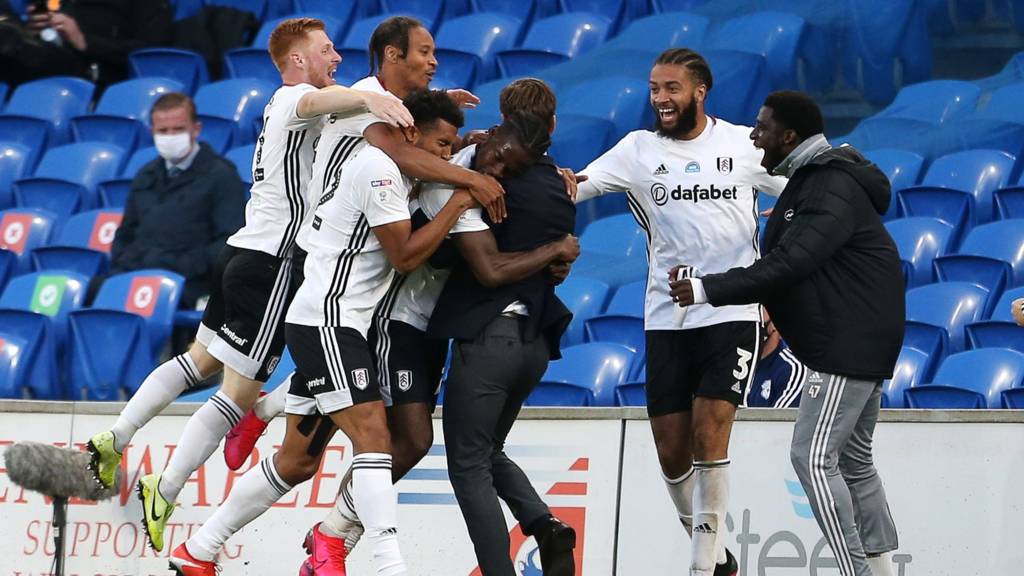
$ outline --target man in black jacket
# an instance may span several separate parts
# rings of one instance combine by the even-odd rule
[[[143,166],[134,177],[121,224],[113,241],[111,273],[117,273],[146,268],[162,268],[177,272],[186,278],[182,306],[193,306],[199,297],[209,293],[210,268],[225,245],[225,240],[244,223],[245,189],[234,166],[204,143],[197,141],[201,128],[193,103],[185,94],[169,93],[160,97],[152,107],[151,118],[154,141],[160,157]]]
[[[28,21],[23,24],[12,18],[0,19],[0,80],[15,84],[52,75],[68,75],[84,77],[103,86],[128,78],[128,54],[134,50],[152,46],[169,45],[173,38],[173,12],[169,0],[65,0],[57,3],[61,10],[53,10],[55,2],[46,2],[48,10],[37,9],[38,2],[28,3]]]
[[[808,367],[791,449],[791,458],[817,520],[832,549],[842,576],[892,576],[891,552],[899,545],[881,481],[873,465],[871,443],[879,412],[882,380],[892,376],[904,333],[904,286],[898,253],[880,218],[890,204],[890,184],[882,172],[851,147],[832,148],[823,135],[823,120],[817,104],[804,93],[786,91],[769,95],[760,111],[751,138],[764,152],[764,167],[790,178],[767,224],[762,258],[753,265],[695,279],[677,279],[678,266],[669,272],[672,297],[682,306],[705,302],[714,306],[762,302],[798,359]]]

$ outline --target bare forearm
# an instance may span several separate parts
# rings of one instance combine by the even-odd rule
[[[342,117],[348,117],[368,111],[365,99],[360,91],[342,86],[335,85],[323,88],[315,92],[311,92],[302,97],[297,106],[297,115],[302,118],[310,118],[325,114],[336,114]]]
[[[513,283],[522,280],[540,272],[557,259],[559,254],[556,243],[549,243],[530,251],[509,253],[499,252],[490,256],[471,263],[474,274],[479,282],[488,287],[494,287]]]
[[[414,177],[425,182],[438,182],[462,188],[469,188],[473,183],[473,178],[476,173],[448,162],[415,146],[404,143],[392,143],[383,149],[396,163],[404,174]]]
[[[468,207],[468,203],[461,202],[457,199],[451,199],[435,218],[411,234],[408,241],[402,246],[401,253],[392,264],[401,274],[408,274],[426,262],[442,243],[448,232],[454,225],[460,216]]]

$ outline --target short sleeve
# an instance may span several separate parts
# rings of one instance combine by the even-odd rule
[[[411,218],[408,205],[408,190],[399,169],[389,160],[381,159],[370,163],[354,177],[356,190],[362,201],[363,210],[371,227],[376,227]]]
[[[579,184],[577,198],[577,202],[610,192],[621,192],[629,190],[631,186],[630,176],[631,172],[630,167],[636,159],[636,132],[629,133],[612,148],[590,163],[581,173],[587,176],[587,180]]]
[[[298,104],[302,97],[309,93],[317,91],[314,86],[307,84],[300,84],[291,88],[286,94],[289,99],[287,103],[286,128],[290,130],[303,130],[322,122],[322,118],[318,116],[310,118],[302,118],[298,116],[297,110]],[[278,97],[281,97],[279,92]]]
[[[424,186],[419,197],[420,207],[428,218],[433,219],[437,216],[451,198],[455,189],[450,185],[431,183]],[[490,228],[483,219],[482,211],[479,207],[464,211],[449,232],[454,234],[487,230]]]

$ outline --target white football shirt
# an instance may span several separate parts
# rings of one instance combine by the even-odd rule
[[[333,114],[328,116],[325,121],[312,165],[312,176],[308,187],[310,206],[316,206],[320,199],[332,194],[339,189],[341,173],[346,162],[357,154],[367,144],[363,136],[364,132],[370,125],[384,121],[369,112],[345,118],[340,118]],[[353,89],[384,94],[386,91],[374,75],[363,79],[352,85]],[[309,233],[309,223],[312,218],[311,210],[299,232],[298,247],[308,251],[306,237]]]
[[[341,177],[337,192],[324,197],[315,211],[305,238],[308,252],[304,268],[305,278],[290,307],[286,318],[287,322],[311,326],[348,327],[357,330],[365,337],[375,308],[384,296],[393,274],[393,268],[371,228],[410,219],[408,195],[413,185],[400,171],[396,163],[380,149],[368,145],[350,160]]]
[[[706,128],[697,138],[687,141],[662,137],[652,131],[635,131],[628,134],[610,150],[580,172],[590,178],[579,186],[577,202],[608,192],[626,191],[629,206],[640,227],[647,233],[649,267],[645,305],[645,329],[650,330],[688,329],[734,321],[759,321],[758,305],[714,307],[704,304],[681,309],[669,297],[668,270],[677,265],[693,266],[697,275],[724,272],[732,268],[749,266],[759,257],[757,192],[779,195],[787,179],[769,175],[761,165],[762,151],[755,148],[749,138],[750,128],[709,117]]]
[[[279,257],[291,256],[296,236],[311,207],[307,200],[307,187],[317,139],[324,121],[322,116],[306,119],[297,116],[297,104],[303,95],[318,90],[313,86],[305,83],[292,86],[281,86],[270,99],[264,111],[264,128],[257,141],[252,162],[252,180],[251,195],[246,205],[245,225],[226,241],[231,246],[260,251]]]
[[[401,279],[395,290],[394,298],[386,298],[377,314],[381,317],[405,323],[425,332],[429,321],[445,283],[450,275],[450,269],[436,269],[426,263]],[[411,214],[420,208],[429,219],[435,218],[448,202],[454,192],[454,186],[437,183],[424,183],[417,199],[410,204],[409,210]],[[464,212],[450,231],[450,234],[488,230],[489,226],[484,222],[481,208],[474,208]],[[469,169],[475,156],[476,145],[461,149],[450,162]]]

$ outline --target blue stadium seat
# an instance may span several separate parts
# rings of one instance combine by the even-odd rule
[[[552,143],[548,153],[561,166],[580,171],[610,147],[615,141],[616,126],[609,119],[563,112],[559,110],[556,123],[556,129],[552,136]]]
[[[953,226],[936,218],[921,217],[893,219],[884,224],[895,242],[902,260],[910,264],[912,272],[910,287],[927,284],[933,281],[933,262],[937,257],[944,256],[949,249],[953,231]]]
[[[419,20],[428,30],[435,32],[441,23],[445,3],[434,0],[380,0],[382,13],[391,15],[399,14],[412,16]]]
[[[340,84],[349,85],[369,74],[369,60],[367,52],[370,37],[378,25],[389,17],[389,14],[381,14],[355,21],[350,28],[343,42],[336,46],[336,50],[343,58],[342,63],[337,70],[335,75],[336,81]]]
[[[613,296],[606,310],[601,314],[585,321],[585,339],[589,342],[613,342],[625,345],[638,352],[645,350],[644,311],[646,292],[646,281],[637,281],[620,286]]]
[[[148,146],[137,149],[132,155],[126,164],[120,176],[129,180],[133,178],[143,166],[158,158],[159,154],[154,146]]]
[[[273,83],[280,83],[280,74],[267,51],[244,48],[228,51],[224,56],[224,65],[227,78],[255,78]],[[338,70],[339,74],[345,66],[344,64]]]
[[[531,24],[536,14],[536,2],[524,2],[520,0],[471,0],[473,8],[473,12],[479,13],[484,12],[505,14],[517,18],[525,25]]]
[[[157,77],[147,77],[129,80],[114,84],[108,87],[101,97],[93,114],[77,116],[71,120],[72,131],[76,141],[82,142],[95,141],[116,144],[130,153],[143,141],[148,141],[145,132],[148,125],[152,106],[159,97],[170,92],[184,92],[185,86],[173,79]]]
[[[664,13],[695,10],[707,4],[710,0],[651,0],[654,13]]]
[[[707,113],[734,123],[750,126],[754,123],[759,109],[765,98],[771,90],[766,61],[763,56],[739,51],[712,50],[703,53],[714,73],[714,89],[708,93],[706,104]]]
[[[611,23],[609,31],[610,36],[618,34],[621,27],[624,22],[627,15],[627,4],[626,0],[560,0],[563,12],[579,12],[603,15],[610,19]]]
[[[910,289],[906,294],[906,315],[907,323],[904,345],[917,348],[933,356],[937,354],[943,356],[950,352],[958,352],[965,349],[965,326],[981,319],[986,308],[989,292],[982,287],[972,283],[962,282],[941,282]]]
[[[231,146],[243,145],[252,141],[252,121],[262,114],[267,103],[276,89],[275,85],[256,79],[229,79],[206,85],[198,90],[195,100],[200,118],[204,125],[200,137],[206,140],[208,132],[215,134],[218,126],[231,128],[231,138],[218,150],[222,152]]]
[[[1024,388],[1012,388],[1012,389],[1001,392],[1002,406],[1005,409],[1011,409],[1020,410],[1024,409]]]
[[[707,49],[732,50],[762,55],[766,60],[772,89],[793,88],[815,91],[827,89],[833,82],[833,59],[829,44],[822,35],[811,28],[803,18],[792,13],[761,11],[738,16],[721,24],[706,44]]]
[[[257,19],[262,21],[266,16],[268,4],[267,0],[202,0],[204,6],[222,6],[234,8],[244,11],[247,11],[255,15]]]
[[[0,248],[14,254],[18,260],[12,273],[18,274],[28,272],[31,268],[30,254],[33,249],[47,244],[57,223],[57,215],[45,210],[26,208],[14,208],[0,211]]]
[[[13,252],[6,249],[0,248],[0,292],[1,292],[14,272],[18,262],[18,256]]]
[[[39,272],[16,277],[11,280],[0,297],[0,323],[6,331],[16,334],[26,341],[25,358],[27,366],[27,385],[34,398],[59,399],[67,397],[67,389],[61,385],[59,366],[64,356],[64,348],[67,338],[67,314],[83,305],[88,278],[71,272],[50,272]]]
[[[182,20],[195,15],[202,9],[203,5],[202,0],[174,0],[172,4],[175,10],[174,15],[175,21]]]
[[[197,53],[192,51],[173,48],[148,48],[134,51],[129,55],[129,62],[133,76],[138,77],[158,76],[170,78],[178,81],[184,86],[187,93],[191,95],[202,85],[210,81],[205,59]]]
[[[70,338],[69,343],[69,358],[70,366],[68,377],[72,390],[85,390],[84,397],[91,400],[117,400],[124,390],[129,396],[136,390],[153,366],[161,348],[169,336],[184,280],[179,274],[161,270],[142,270],[109,277],[101,287],[92,308],[75,311],[69,315]]]
[[[617,141],[630,132],[654,124],[653,112],[649,102],[649,89],[646,81],[620,76],[606,76],[579,84],[559,95],[559,114],[572,114],[610,120],[615,125],[615,132],[612,136],[613,141]]]
[[[524,404],[531,406],[613,406],[615,388],[624,382],[630,373],[635,355],[634,351],[624,346],[611,343],[595,342],[564,348],[562,359],[551,362],[540,383]]]
[[[348,15],[337,9],[324,13],[315,13],[307,11],[300,14],[291,14],[270,20],[264,22],[255,36],[251,44],[251,48],[242,50],[253,50],[266,53],[273,30],[285,20],[299,16],[319,18],[325,24],[325,34],[336,43],[342,40],[349,24],[351,15],[354,11],[354,3],[348,3]],[[346,10],[343,6],[340,10]]]
[[[845,31],[842,65],[847,83],[862,92],[868,101],[877,105],[889,102],[900,86],[928,79],[931,75],[931,59],[932,53],[925,15],[916,2],[893,2],[889,0],[861,0],[863,1],[842,3],[846,10],[844,18],[848,24]]]
[[[624,383],[617,387],[615,391],[615,406],[626,407],[635,406],[639,407],[646,406],[646,393],[645,380],[642,375],[639,379]]]
[[[18,336],[7,332],[0,331],[0,398],[11,399],[20,399],[24,397],[24,389],[25,373],[27,365],[26,358],[27,342]]]
[[[1005,186],[1016,160],[1005,152],[993,150],[971,150],[945,155],[935,160],[929,168],[920,185],[905,189],[898,194],[903,214],[910,216],[928,216],[940,218],[956,227],[958,239],[970,227],[978,223],[984,223],[993,219],[993,195],[995,190]]]
[[[955,133],[962,149],[982,148],[999,149],[1018,157],[1024,152],[1024,112],[1020,108],[1019,103],[1024,96],[1024,82],[1016,82],[996,89],[991,95],[985,107],[964,118],[957,120],[951,128]]]
[[[22,144],[13,142],[0,141],[0,210],[14,206],[14,200],[11,188],[13,182],[28,175],[31,170],[31,150]]]
[[[37,168],[33,177],[16,181],[13,186],[14,197],[18,206],[44,208],[64,217],[81,210],[90,209],[98,205],[97,189],[99,182],[109,180],[120,174],[124,156],[123,151],[117,146],[95,142],[82,142],[49,149]]]
[[[610,292],[609,286],[604,282],[577,274],[571,274],[561,285],[557,286],[555,290],[558,297],[573,314],[572,319],[562,338],[561,343],[563,347],[584,343],[584,324],[586,320],[601,313]]]
[[[601,280],[616,287],[630,282],[643,279],[647,277],[646,233],[638,226],[631,215],[623,214],[596,220],[587,227],[580,239],[581,245],[581,255],[573,265],[573,272]]]
[[[1024,287],[1006,290],[992,309],[991,315],[988,319],[970,324],[966,328],[966,336],[969,347],[973,349],[982,348],[1008,348],[1024,353],[1024,330],[1017,325],[1011,314],[1011,304],[1013,300],[1024,297]]]
[[[476,130],[485,130],[502,122],[502,118],[497,106],[492,107],[481,105],[476,108],[468,109],[464,110],[464,115],[465,121],[463,131]]]
[[[949,356],[942,362],[930,384],[918,386],[907,390],[906,399],[910,408],[938,409],[949,408],[1000,408],[1002,404],[1002,391],[1024,386],[1024,354],[1008,349],[982,349],[968,351]]]
[[[875,163],[887,176],[891,185],[892,195],[889,208],[884,216],[885,220],[890,220],[898,216],[898,192],[917,183],[922,171],[924,159],[921,155],[907,150],[895,149],[880,149],[864,152],[865,157]]]
[[[512,77],[531,74],[549,66],[570,60],[597,47],[608,37],[611,21],[603,16],[587,13],[567,13],[535,21],[530,28],[520,48],[501,51],[497,55],[498,66],[503,77]]]
[[[1024,177],[1022,177],[1016,186],[1001,188],[994,193],[993,201],[995,205],[997,219],[1015,219],[1024,218]]]
[[[904,395],[905,391],[926,381],[930,378],[931,363],[928,354],[913,347],[903,346],[901,350],[894,371],[893,378],[883,381],[883,395],[882,400],[883,408],[905,408],[906,404]]]
[[[702,49],[710,22],[706,17],[686,12],[672,12],[652,15],[634,21],[621,31],[619,35],[607,43],[608,47],[653,51],[674,46],[685,46],[695,49]]]
[[[938,125],[950,120],[967,116],[974,111],[981,91],[975,83],[958,80],[934,80],[905,87],[901,89],[892,103],[877,114],[875,118],[900,118],[916,120]]]
[[[10,90],[10,88],[8,84],[4,82],[0,82],[0,111],[6,103],[7,96]]]
[[[577,205],[576,226],[576,235],[580,236],[592,222],[605,217],[629,213],[626,194],[606,194],[582,202]],[[569,163],[559,163],[569,167]],[[558,160],[560,156],[552,156]]]
[[[498,70],[494,55],[499,51],[514,47],[522,25],[520,20],[503,14],[493,13],[479,13],[460,17],[444,22],[439,31],[436,40],[436,56],[439,62],[436,79],[446,79],[456,86],[473,87],[478,83],[498,77]]]
[[[0,126],[6,126],[6,117],[19,117],[44,120],[49,132],[48,145],[58,145],[68,141],[71,135],[68,123],[72,117],[87,113],[95,88],[92,83],[79,78],[67,77],[51,77],[22,84],[15,89],[0,118]],[[5,139],[11,139],[15,133],[5,131]]]
[[[118,210],[95,210],[74,215],[63,225],[56,241],[47,246],[34,249],[31,254],[34,270],[70,270],[89,277],[105,274],[109,266],[110,253],[114,237],[123,217],[122,212]]]
[[[234,164],[242,181],[250,185],[252,184],[252,162],[255,150],[255,144],[250,144],[231,149],[225,156],[230,161]]]
[[[125,178],[110,180],[100,183],[99,190],[100,203],[102,207],[107,208],[123,209],[126,204],[128,196],[130,195],[132,180]]]
[[[1003,283],[1008,281],[1010,286],[1019,286],[1024,284],[1024,219],[1013,219],[994,222],[976,227],[969,233],[956,254],[941,258],[936,261],[936,271],[940,280],[962,280],[973,281],[989,288],[993,295],[1002,292]]]

